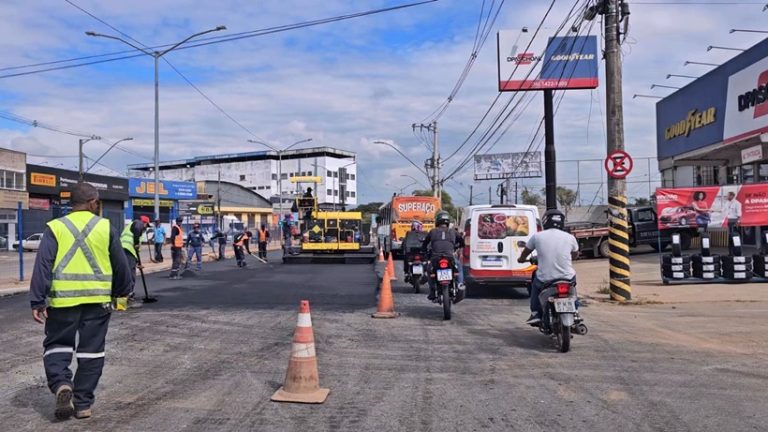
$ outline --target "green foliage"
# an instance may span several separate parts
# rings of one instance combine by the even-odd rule
[[[639,197],[634,199],[634,203],[631,205],[636,206],[651,206],[652,204],[651,200],[649,198]]]
[[[457,218],[457,210],[452,201],[452,198],[450,194],[444,190],[442,192],[441,205],[442,209],[448,212],[454,220]],[[433,190],[416,190],[412,192],[414,196],[433,196]]]
[[[356,208],[351,211],[358,211],[362,213],[364,217],[373,214],[377,214],[379,208],[384,204],[381,202],[372,202],[365,204],[361,204]]]
[[[527,187],[524,187],[521,193],[521,198],[522,204],[540,206],[544,204],[544,200],[542,196],[533,191]]]

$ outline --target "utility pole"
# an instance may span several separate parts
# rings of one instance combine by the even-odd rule
[[[492,188],[490,185],[488,188],[488,191],[489,205],[492,205]]]
[[[548,210],[557,209],[556,190],[557,186],[556,171],[556,156],[554,134],[554,123],[553,92],[552,88],[543,90],[544,98],[545,143],[544,157],[545,159],[545,183],[546,207]]]
[[[217,225],[218,225],[220,230],[223,230],[222,221],[223,221],[221,213],[221,169],[219,166],[218,173],[217,198],[217,205],[218,209],[217,212],[218,216]]]
[[[470,190],[469,203],[470,206],[473,205],[473,185],[471,185],[469,186]]]
[[[628,5],[622,0],[603,0],[601,11],[605,16],[605,27],[604,31],[605,47],[607,125],[607,154],[624,149],[624,137],[622,91],[622,70],[620,44],[620,23],[629,16]],[[629,234],[627,212],[626,184],[624,179],[616,179],[608,176],[608,192],[610,228],[609,242],[610,252],[609,256],[610,270],[610,294],[612,299],[621,302],[631,301],[629,245]]]
[[[432,157],[425,162],[425,167],[429,173],[431,169],[431,180],[430,180],[434,197],[442,198],[442,192],[440,176],[440,167],[441,163],[440,159],[438,138],[437,121],[434,121],[429,124],[412,124],[413,130],[420,129],[426,129],[433,134],[432,147]]]

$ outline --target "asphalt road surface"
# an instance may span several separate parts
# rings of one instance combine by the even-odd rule
[[[403,316],[392,320],[371,320],[376,302],[376,278],[372,265],[265,265],[254,262],[242,271],[230,260],[206,265],[202,273],[170,282],[164,273],[148,276],[148,284],[160,301],[113,315],[107,346],[107,361],[91,420],[67,420],[66,429],[80,431],[568,431],[765,431],[768,420],[766,405],[768,341],[764,327],[768,310],[764,303],[735,303],[627,306],[593,303],[582,309],[591,333],[575,337],[570,354],[557,353],[550,339],[521,324],[528,314],[527,300],[512,292],[470,298],[455,306],[453,321],[443,322],[440,307],[401,287],[395,290],[396,308]],[[25,295],[0,298],[0,431],[59,431],[64,427],[53,420],[53,398],[45,386],[41,357],[42,327],[32,321]],[[332,390],[324,405],[279,404],[268,400],[284,379],[299,299],[310,299],[322,386]]]

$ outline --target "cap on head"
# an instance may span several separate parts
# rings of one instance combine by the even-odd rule
[[[149,217],[143,215],[141,216],[140,217],[140,221],[146,224],[149,224],[150,222],[150,221]]]
[[[98,191],[95,187],[90,184],[86,183],[79,183],[71,190],[70,203],[73,206],[84,205],[90,201],[99,199]]]
[[[181,224],[183,221],[183,217],[177,217],[175,220],[177,224]]]

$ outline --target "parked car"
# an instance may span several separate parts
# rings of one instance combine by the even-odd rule
[[[36,233],[29,236],[22,241],[22,246],[23,250],[28,251],[38,251],[41,241],[43,237],[43,233]],[[15,241],[12,245],[13,249],[18,249],[19,245],[19,241]]]

